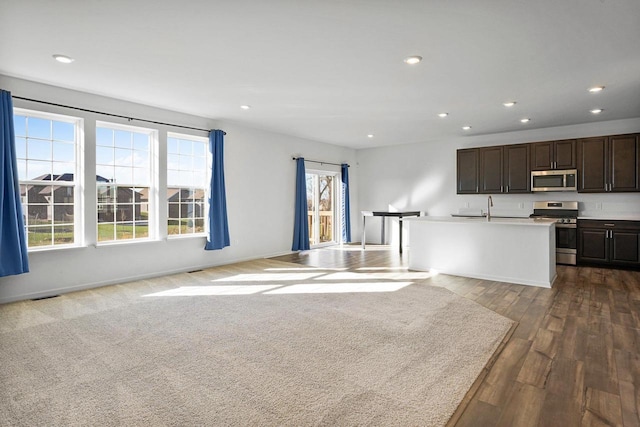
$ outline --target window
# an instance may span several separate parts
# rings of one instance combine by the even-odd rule
[[[169,134],[167,141],[167,192],[168,214],[168,236],[191,235],[205,233],[205,198],[207,194],[208,182],[207,166],[208,162],[208,139],[174,134]]]
[[[306,174],[306,182],[308,213],[309,233],[310,245],[315,246],[323,244],[328,244],[336,242],[335,234],[337,229],[336,224],[336,211],[335,207],[336,201],[335,196],[336,192],[335,190],[336,174],[332,172],[308,171]]]
[[[154,203],[152,196],[154,189],[152,177],[152,154],[155,132],[149,129],[98,122],[96,128],[96,153],[97,219],[98,242],[109,242],[151,238],[153,233],[150,233],[150,211],[150,203]]]
[[[81,119],[71,117],[18,109],[14,109],[14,124],[16,140],[16,153],[23,211],[26,231],[28,248],[39,248],[77,244],[82,238],[82,232],[78,230],[79,203],[77,203],[79,191],[79,153]]]

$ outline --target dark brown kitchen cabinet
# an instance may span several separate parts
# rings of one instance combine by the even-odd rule
[[[465,149],[457,150],[457,194],[477,194],[479,191],[479,149],[474,148],[472,149]]]
[[[640,267],[640,255],[639,251],[640,235],[640,221],[615,221],[593,220],[578,220],[578,264],[596,264],[618,266]]]
[[[503,168],[504,193],[527,193],[531,191],[530,156],[530,144],[517,144],[504,146],[503,160],[504,170]]]
[[[551,170],[576,169],[576,140],[572,139],[571,140],[539,142],[531,143],[531,170]]]
[[[485,194],[508,193],[523,193],[530,192],[529,144],[518,144],[516,145],[483,147],[479,148],[463,149],[457,151],[457,194]]]
[[[480,163],[480,193],[499,193],[503,192],[503,146],[493,146],[491,147],[484,147],[479,149]]]
[[[578,141],[578,157],[579,181],[578,191],[583,192],[635,192],[640,190],[640,146],[639,135],[632,135],[608,136],[582,139]]]

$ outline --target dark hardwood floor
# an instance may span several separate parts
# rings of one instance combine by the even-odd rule
[[[558,277],[552,289],[541,288],[443,275],[426,279],[431,285],[444,287],[519,323],[485,374],[472,389],[449,424],[453,426],[640,426],[640,272],[586,267],[558,266]],[[363,253],[356,245],[344,249],[326,248],[274,258],[280,260],[311,266],[356,269],[366,267],[407,267],[408,253],[401,255],[393,248],[369,246]]]

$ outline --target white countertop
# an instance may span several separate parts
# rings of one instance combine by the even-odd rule
[[[456,223],[465,224],[476,224],[499,225],[515,225],[538,226],[548,227],[553,224],[555,224],[555,220],[549,219],[517,218],[500,218],[492,217],[489,222],[486,217],[462,217],[440,216],[424,216],[426,217],[407,218],[403,219],[404,221],[415,222],[427,221],[436,222]]]

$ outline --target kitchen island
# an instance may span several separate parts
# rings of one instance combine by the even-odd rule
[[[413,270],[428,271],[474,278],[551,288],[556,276],[555,241],[555,222],[551,220],[542,220],[526,218],[493,218],[489,221],[482,217],[421,217],[406,220],[409,225],[410,249],[409,268]]]

